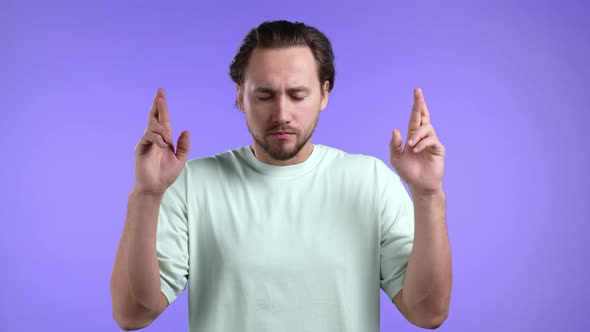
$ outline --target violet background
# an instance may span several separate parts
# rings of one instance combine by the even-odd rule
[[[356,153],[373,155],[389,163],[388,143],[394,127],[406,133],[414,86],[423,89],[436,132],[447,149],[444,183],[448,197],[447,218],[453,258],[454,280],[450,315],[439,331],[586,331],[590,312],[585,301],[590,297],[588,240],[589,142],[587,137],[590,43],[590,3],[583,1],[403,1],[280,1],[155,2],[145,1],[111,2],[2,1],[0,12],[1,182],[0,219],[0,331],[118,331],[111,314],[109,279],[125,217],[127,197],[133,185],[134,148],[146,126],[149,107],[157,87],[166,88],[175,139],[181,130],[191,130],[191,158],[208,156],[251,143],[243,115],[234,108],[235,89],[228,75],[228,65],[247,31],[267,19],[299,20],[319,28],[331,39],[336,56],[337,78],[327,111],[323,112],[313,141]],[[187,331],[187,290],[146,331]],[[382,292],[381,331],[420,331],[404,320]]]

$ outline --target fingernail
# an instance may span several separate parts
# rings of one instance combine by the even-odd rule
[[[410,146],[414,145],[413,144],[413,139],[410,139],[408,143],[409,143]]]

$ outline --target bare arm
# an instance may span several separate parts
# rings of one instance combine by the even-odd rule
[[[447,317],[449,311],[452,277],[450,249],[446,226],[446,197],[443,191],[434,194],[422,195],[413,193],[415,217],[415,231],[413,248],[410,255],[404,279],[404,288],[394,297],[393,301],[400,311],[409,321],[418,326],[434,329],[441,325]]]
[[[168,305],[167,300],[160,290],[160,273],[156,253],[156,235],[159,206],[162,198],[161,194],[144,194],[133,192],[129,196],[127,216],[122,236],[118,247],[111,279],[111,291],[113,316],[118,325],[125,330],[134,330],[148,326],[161,314]]]
[[[414,208],[414,244],[409,257],[403,284],[403,290],[394,296],[393,301],[403,315],[413,324],[427,328],[435,328],[441,325],[446,319],[449,310],[452,279],[450,248],[446,225],[446,195],[443,188],[444,159],[447,151],[438,138],[430,120],[430,113],[426,105],[421,88],[415,88],[414,93],[414,102],[408,126],[408,138],[404,148],[401,133],[395,128],[390,144],[391,164],[403,180],[407,183],[412,195]]]
[[[139,329],[150,325],[164,310],[168,306],[168,302],[161,291],[159,266],[156,251],[157,227],[160,205],[166,190],[179,175],[187,159],[190,144],[188,132],[184,132],[179,136],[176,151],[172,139],[170,120],[163,89],[158,89],[149,114],[149,123],[143,136],[138,143],[135,150],[135,175],[136,179],[133,190],[129,196],[126,221],[117,252],[111,278],[111,291],[113,316],[118,325],[125,330]]]

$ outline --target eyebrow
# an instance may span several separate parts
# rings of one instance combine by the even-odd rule
[[[295,86],[297,87],[288,88],[287,90],[292,93],[304,92],[309,94],[311,90],[307,87],[303,86]],[[265,93],[272,94],[276,93],[276,90],[266,87],[258,87],[253,91],[256,93]]]

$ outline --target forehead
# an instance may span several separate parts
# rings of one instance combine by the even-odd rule
[[[253,50],[249,60],[244,79],[244,84],[248,87],[252,89],[262,86],[277,88],[284,87],[305,85],[311,87],[317,84],[319,85],[316,62],[310,48],[306,46],[296,46],[294,47],[265,49],[257,48]]]

